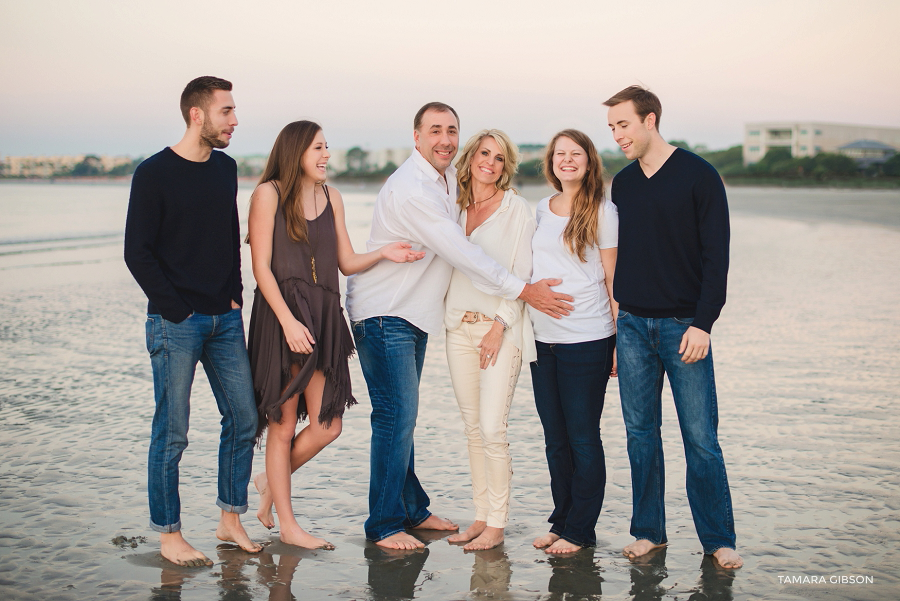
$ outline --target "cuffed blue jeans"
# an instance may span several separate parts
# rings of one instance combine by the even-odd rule
[[[683,336],[693,320],[689,318],[643,318],[621,311],[618,315],[618,371],[621,402],[627,435],[627,448],[631,466],[633,501],[633,514],[630,533],[637,539],[645,539],[655,544],[667,543],[664,503],[665,475],[661,433],[663,376],[668,375],[685,450],[687,494],[695,526],[705,553],[710,554],[723,547],[734,548],[736,541],[731,500],[723,455],[717,439],[718,419],[712,348],[705,359],[692,364],[682,363],[678,350]]]
[[[369,515],[365,523],[366,539],[377,541],[423,523],[432,514],[427,510],[430,500],[414,473],[414,453],[413,440],[419,401],[418,389],[423,367],[428,335],[424,332],[400,317],[383,316],[352,322],[352,328],[363,373],[366,380],[372,406],[371,421],[372,433],[370,459]]]
[[[583,546],[596,545],[595,529],[603,504],[606,480],[605,457],[600,431],[600,422],[616,341],[614,335],[608,338],[580,343],[556,344],[537,342],[537,361],[530,363],[536,407],[544,430],[546,456],[551,478],[551,492],[555,508],[547,521],[552,525],[549,531],[572,543]]]
[[[148,481],[151,529],[169,534],[180,530],[179,462],[188,443],[191,386],[198,361],[203,365],[222,416],[218,463],[218,492],[217,505],[230,513],[244,513],[248,506],[248,485],[250,477],[257,420],[257,413],[240,309],[235,309],[223,315],[194,314],[180,323],[171,322],[156,314],[147,315],[146,339],[152,367],[156,407],[152,423],[149,459]]]

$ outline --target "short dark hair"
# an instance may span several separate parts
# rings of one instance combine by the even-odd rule
[[[223,79],[211,76],[201,76],[189,82],[182,93],[180,101],[180,106],[183,118],[188,126],[190,125],[190,109],[193,107],[198,107],[205,111],[207,109],[215,90],[231,91],[233,86],[231,82]]]
[[[439,112],[451,112],[457,120],[457,125],[459,125],[459,117],[455,110],[447,104],[440,102],[429,102],[420,108],[416,114],[414,120],[414,129],[417,130],[421,128],[423,116],[427,111],[432,110]]]
[[[636,112],[643,123],[649,113],[654,113],[656,116],[655,126],[658,131],[661,118],[661,103],[658,97],[651,91],[641,86],[633,85],[622,90],[603,103],[605,106],[612,107],[627,101],[632,101]]]

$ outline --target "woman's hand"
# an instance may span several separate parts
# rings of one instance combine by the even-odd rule
[[[495,365],[497,360],[497,354],[503,341],[503,326],[498,322],[494,321],[490,330],[486,333],[477,347],[481,349],[480,356],[480,368],[485,370],[489,366]]]
[[[282,324],[282,326],[287,344],[292,352],[304,354],[311,354],[315,343],[314,338],[306,327],[296,319],[292,319],[287,325]]]
[[[398,241],[385,246],[381,248],[381,254],[383,258],[398,263],[415,262],[425,257],[425,251],[413,251],[411,245],[407,242]]]
[[[618,374],[617,373],[617,352],[615,348],[614,347],[613,357],[612,370],[611,368],[610,377],[612,378],[616,378]]]

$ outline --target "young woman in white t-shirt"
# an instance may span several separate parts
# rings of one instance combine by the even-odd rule
[[[600,433],[600,421],[608,379],[615,374],[615,317],[618,308],[612,297],[612,280],[616,263],[618,219],[615,205],[605,199],[602,162],[591,140],[580,131],[569,129],[557,133],[547,147],[544,170],[548,183],[559,192],[541,201],[537,208],[537,228],[532,240],[533,262],[532,283],[546,277],[561,278],[563,283],[554,289],[574,297],[574,311],[558,320],[529,308],[536,340],[537,360],[531,364],[535,402],[543,427],[554,509],[549,519],[551,526],[549,533],[534,540],[534,546],[550,553],[569,553],[596,543],[595,528],[603,502],[606,478],[604,453]]]

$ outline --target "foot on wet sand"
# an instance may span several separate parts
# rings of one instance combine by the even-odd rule
[[[253,479],[254,484],[260,496],[260,506],[257,512],[257,517],[262,524],[268,529],[272,529],[275,525],[274,518],[272,511],[273,501],[270,491],[268,487],[266,473],[262,472]]]
[[[741,568],[743,564],[743,560],[739,554],[733,549],[723,547],[714,552],[713,555],[721,567],[728,569],[736,569]]]
[[[451,543],[469,542],[481,535],[486,527],[486,522],[478,520],[476,520],[471,526],[464,531],[450,536],[446,540]]]
[[[282,527],[280,539],[283,543],[304,548],[311,549],[334,550],[335,546],[331,543],[323,539],[315,537],[308,533],[300,527],[296,526],[289,529]]]
[[[582,549],[582,546],[572,543],[561,538],[560,538],[544,549],[544,552],[548,554],[569,554],[574,553]]]
[[[463,547],[465,551],[479,551],[492,549],[503,543],[504,539],[504,528],[486,527],[482,533],[476,538]]]
[[[180,531],[170,533],[161,533],[160,540],[160,553],[167,560],[176,565],[188,567],[193,567],[212,566],[214,563],[201,552],[193,548],[183,537]]]
[[[375,544],[388,549],[405,550],[413,550],[425,547],[423,542],[405,532],[399,532],[394,534],[376,542]]]
[[[551,532],[537,538],[533,541],[533,545],[535,548],[542,549],[548,547],[557,541],[561,537]]]
[[[258,553],[264,548],[250,539],[239,520],[223,520],[219,524],[216,530],[216,536],[219,540],[236,544],[243,550],[249,553]]]
[[[652,551],[665,547],[666,543],[660,544],[655,544],[648,540],[644,539],[639,539],[624,548],[623,554],[626,558],[633,559],[643,556]]]
[[[445,518],[441,518],[435,515],[430,515],[427,519],[412,529],[426,529],[446,531],[455,531],[459,529],[458,525]]]

